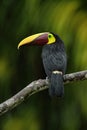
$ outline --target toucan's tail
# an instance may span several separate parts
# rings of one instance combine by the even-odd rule
[[[53,71],[51,76],[49,89],[49,93],[51,97],[57,96],[58,97],[62,97],[64,93],[63,79],[63,77],[62,72],[58,71]]]

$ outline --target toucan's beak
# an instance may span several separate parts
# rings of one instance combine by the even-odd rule
[[[47,43],[48,41],[48,34],[50,33],[46,32],[45,33],[41,33],[35,34],[24,39],[18,44],[18,48],[19,50],[20,46],[27,45],[25,44],[34,45],[43,45]]]

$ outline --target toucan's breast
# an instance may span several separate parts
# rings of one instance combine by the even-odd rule
[[[61,48],[61,44],[55,43],[54,44],[48,45],[44,45],[42,52],[42,57],[43,63],[45,70],[46,73],[48,77],[50,77],[52,72],[53,71],[58,70],[59,71],[63,71],[61,72],[65,73],[66,65],[66,55],[65,50],[63,45]]]

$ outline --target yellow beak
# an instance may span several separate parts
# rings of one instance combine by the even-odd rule
[[[18,50],[20,47],[21,46],[27,44],[31,45],[29,44],[32,43],[30,44],[34,43],[32,44],[42,45],[46,44],[48,41],[48,34],[50,33],[46,32],[43,32],[45,33],[40,33],[32,35],[22,40],[18,45]]]

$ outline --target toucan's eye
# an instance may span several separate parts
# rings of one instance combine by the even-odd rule
[[[49,33],[48,36],[48,43],[46,44],[51,44],[55,42],[56,40],[53,34]]]
[[[48,37],[51,38],[52,36],[50,33]]]

